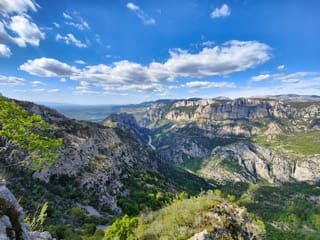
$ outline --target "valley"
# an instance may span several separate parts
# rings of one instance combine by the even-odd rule
[[[124,233],[125,240],[138,235],[142,239],[162,239],[156,229],[165,228],[169,238],[176,238],[166,225],[170,221],[166,213],[171,208],[177,210],[176,216],[190,214],[198,219],[181,219],[176,223],[183,240],[198,233],[216,239],[241,237],[248,240],[250,235],[255,239],[318,239],[320,214],[319,200],[320,196],[319,140],[320,136],[320,105],[318,101],[285,102],[274,99],[245,98],[233,100],[197,99],[159,101],[124,107],[118,112],[104,119],[101,124],[69,119],[54,110],[28,102],[14,101],[1,96],[1,113],[3,118],[8,114],[6,106],[13,105],[16,109],[12,116],[19,122],[18,116],[39,116],[39,120],[32,125],[24,125],[32,132],[36,131],[44,145],[57,140],[62,144],[52,149],[52,163],[47,166],[41,164],[42,158],[32,158],[36,150],[24,146],[32,146],[33,139],[23,140],[24,145],[10,135],[10,125],[2,118],[1,175],[7,179],[7,187],[17,196],[27,215],[33,216],[44,203],[48,204],[45,221],[33,230],[47,230],[57,239],[109,239]],[[237,225],[242,217],[240,208],[249,212],[245,219],[249,226]],[[203,206],[201,202],[208,198],[219,205]],[[130,231],[118,232],[119,226],[129,223]],[[212,214],[205,209],[215,212],[215,219],[203,220],[204,216]],[[230,219],[221,225],[212,226],[213,222],[221,222],[223,218]],[[198,225],[189,225],[188,221],[199,221]],[[46,122],[45,128],[41,127],[41,120]],[[195,215],[192,211],[203,212]],[[200,205],[196,211],[198,200]],[[104,233],[106,225],[108,230]]]

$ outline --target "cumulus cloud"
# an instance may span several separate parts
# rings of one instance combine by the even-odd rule
[[[186,83],[185,86],[191,88],[235,88],[235,84],[231,82],[218,82],[200,81],[191,81]]]
[[[131,2],[128,2],[126,6],[129,10],[133,11],[140,20],[146,25],[154,25],[156,23],[155,19],[146,14],[140,7]]]
[[[76,39],[74,35],[70,33],[65,36],[63,36],[58,33],[56,36],[56,40],[58,41],[60,40],[64,41],[67,45],[71,45],[70,44],[74,45],[79,48],[86,48],[87,46],[86,44],[81,42],[80,40]]]
[[[152,62],[147,65],[143,65],[125,60],[116,62],[110,65],[101,64],[97,65],[87,66],[80,70],[54,59],[43,58],[31,60],[20,66],[20,69],[29,72],[30,74],[47,77],[56,76],[64,76],[76,81],[79,81],[81,86],[87,88],[102,88],[106,90],[118,89],[123,90],[150,91],[160,91],[163,84],[176,81],[179,78],[200,78],[220,75],[222,76],[252,68],[269,60],[270,56],[270,47],[262,43],[253,41],[246,42],[234,41],[230,41],[221,46],[217,46],[210,48],[204,48],[197,53],[191,53],[185,50],[171,50],[169,58],[164,62]],[[214,83],[196,81],[189,83],[189,87],[196,86],[204,88],[207,87],[234,87],[233,83]]]
[[[164,64],[169,70],[181,76],[200,77],[220,75],[224,75],[245,70],[249,68],[252,68],[269,60],[271,56],[270,53],[271,48],[267,45],[256,41],[238,41],[234,40],[225,43],[221,46],[216,46],[212,48],[204,48],[201,52],[194,54],[189,53],[185,51],[171,52],[171,58]]]
[[[16,1],[8,0],[2,0],[0,3],[0,43],[4,43],[6,44],[11,43],[16,44],[21,47],[26,47],[28,44],[34,46],[39,46],[41,40],[45,38],[45,35],[33,21],[31,17],[27,14],[30,11],[36,12],[39,7],[34,1],[30,0],[14,0]]]
[[[280,65],[276,68],[280,71],[281,71],[285,69],[285,66],[284,65]]]
[[[66,78],[60,78],[60,80],[59,81],[63,83],[68,81],[67,80]]]
[[[0,57],[9,57],[11,56],[11,52],[10,48],[3,44],[0,44]]]
[[[254,75],[251,79],[254,81],[258,81],[273,80],[279,81],[283,83],[297,83],[301,81],[309,79],[316,76],[320,76],[320,73],[318,72],[293,72],[295,73],[286,74],[282,73],[270,74],[263,74],[255,76]]]
[[[34,12],[36,12],[38,7],[39,7],[34,1],[30,0],[1,0],[0,3],[0,13],[1,15],[5,15],[7,16],[13,14],[17,14],[21,15],[28,12],[28,10],[30,10]]]
[[[29,74],[44,77],[69,76],[75,74],[79,70],[74,67],[72,67],[55,59],[47,58],[42,57],[44,58],[33,59],[35,60],[29,60],[25,63],[20,66],[19,69],[28,72]]]
[[[14,76],[8,76],[0,75],[0,85],[9,86],[14,86],[23,85],[25,84],[25,80],[23,78],[19,78]]]
[[[9,28],[19,36],[20,37],[14,38],[16,43],[21,47],[25,47],[27,43],[34,46],[39,46],[40,39],[44,39],[45,35],[46,34],[42,33],[35,23],[31,22],[29,18],[24,16],[13,16],[9,25]]]
[[[212,11],[210,16],[212,17],[210,18],[217,18],[226,17],[231,15],[231,11],[228,5],[227,4],[223,4],[220,8],[216,8]]]

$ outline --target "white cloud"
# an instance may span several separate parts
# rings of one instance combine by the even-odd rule
[[[204,42],[200,45],[207,47],[211,47],[215,45],[215,43],[216,42],[212,41],[209,40]]]
[[[26,47],[27,43],[34,46],[39,46],[40,40],[44,39],[45,35],[33,21],[31,17],[28,15],[28,11],[36,12],[39,7],[34,1],[30,0],[0,0],[0,43],[12,43],[16,44],[21,47]]]
[[[56,36],[56,39],[57,41],[62,40],[68,45],[72,44],[80,48],[86,48],[87,46],[86,44],[81,42],[80,40],[76,39],[74,35],[70,33],[65,36],[63,36],[58,33]]]
[[[64,12],[63,13],[63,17],[66,19],[65,24],[73,27],[79,30],[86,30],[90,29],[90,27],[87,21],[84,20],[78,12],[73,12],[72,14],[68,14]]]
[[[254,81],[274,80],[279,81],[283,83],[296,83],[312,78],[316,76],[320,76],[320,73],[318,72],[293,72],[295,73],[286,74],[282,73],[270,74],[263,74],[255,76],[254,75],[251,79]]]
[[[284,83],[295,83],[299,82],[304,79],[315,76],[319,76],[320,74],[320,73],[314,72],[294,72],[296,73],[286,74],[274,74],[272,77],[276,80],[280,81]]]
[[[139,84],[121,85],[109,85],[104,87],[104,90],[109,91],[129,91],[148,92],[159,92],[163,91],[163,86],[160,84],[152,83],[150,84]]]
[[[198,53],[192,54],[185,51],[175,52],[171,52],[171,58],[163,65],[170,71],[180,76],[189,77],[200,77],[220,75],[225,75],[246,70],[247,69],[252,68],[269,60],[270,58],[270,48],[268,45],[254,41],[234,41],[225,42],[222,46],[216,46],[212,48],[205,48]]]
[[[38,7],[39,7],[34,1],[30,0],[1,0],[0,3],[0,14],[3,15],[7,16],[13,14],[17,14],[22,15],[28,12],[28,10],[32,10],[32,11],[36,12]]]
[[[19,78],[14,76],[8,76],[0,75],[0,85],[8,86],[12,86],[23,85],[25,84],[25,80],[23,78]]]
[[[191,81],[186,83],[185,86],[191,88],[235,88],[235,84],[231,82],[218,82],[200,81]]]
[[[75,60],[77,61],[73,61],[77,64],[83,65],[87,63],[86,62],[82,60]]]
[[[89,29],[89,26],[85,21],[85,25],[81,23],[69,22],[65,22],[65,24],[73,27],[79,29],[77,30],[82,30]]]
[[[42,33],[35,23],[31,22],[30,19],[24,16],[13,16],[9,25],[9,28],[19,36],[18,38],[15,38],[15,42],[21,47],[25,47],[27,43],[34,46],[39,46],[40,39],[44,39],[45,35],[46,34]]]
[[[9,57],[11,56],[11,52],[10,48],[3,44],[0,44],[0,57]]]
[[[44,83],[40,81],[32,81],[31,84],[35,86],[39,86],[44,85]]]
[[[57,28],[60,28],[60,24],[56,22],[51,23]]]
[[[126,6],[129,10],[133,11],[140,20],[146,25],[154,25],[156,23],[155,19],[149,16],[138,6],[131,2],[128,2]]]
[[[68,14],[64,12],[62,14],[65,19],[67,19],[72,20],[73,18]]]
[[[281,71],[285,69],[285,66],[284,65],[280,65],[276,68],[280,71]]]
[[[102,88],[105,90],[115,89],[124,90],[149,91],[160,91],[164,83],[175,82],[178,78],[200,78],[220,75],[222,76],[252,68],[269,60],[270,56],[270,47],[262,43],[251,41],[247,42],[231,41],[222,45],[203,49],[197,53],[189,53],[188,51],[179,49],[174,51],[170,50],[170,56],[164,63],[156,62],[152,62],[147,65],[143,65],[125,60],[116,62],[110,65],[100,64],[99,65],[87,66],[80,70],[54,59],[43,58],[31,60],[20,66],[20,69],[28,72],[34,75],[49,77],[54,76],[64,76],[79,82],[82,87],[91,88]],[[233,87],[233,83],[211,83],[194,81],[193,83],[189,83],[190,88],[197,83],[199,87]]]
[[[53,93],[60,92],[60,89],[54,88],[56,89],[50,89],[46,91],[49,93]]]
[[[218,18],[230,16],[231,12],[231,11],[228,5],[227,4],[223,4],[220,8],[217,8],[212,11],[210,16],[212,17],[210,18]]]
[[[65,78],[60,78],[60,80],[58,81],[65,83],[63,82],[67,82],[67,79]]]
[[[21,70],[28,72],[29,74],[44,77],[50,77],[65,76],[69,76],[78,72],[79,70],[74,67],[72,67],[55,59],[47,58],[37,58],[39,59],[29,60],[18,68]]]
[[[258,81],[262,81],[270,79],[271,75],[269,74],[260,74],[262,75],[258,75],[251,78],[252,80],[258,82]]]

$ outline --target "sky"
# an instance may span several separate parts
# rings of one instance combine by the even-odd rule
[[[89,105],[94,104],[123,104],[144,102],[158,99],[189,98],[195,97],[208,98],[223,96],[232,98],[281,94],[311,94],[320,95],[320,13],[320,1],[316,0],[303,1],[299,0],[234,0],[230,1],[210,0],[138,0],[134,1],[116,0],[61,0],[57,1],[37,0],[0,0],[0,93],[7,97],[36,102],[68,103]]]

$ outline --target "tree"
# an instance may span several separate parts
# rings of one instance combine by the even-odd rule
[[[85,216],[85,215],[82,209],[78,206],[75,206],[71,208],[69,212],[69,216],[75,221],[79,222],[83,221],[83,220]]]
[[[124,216],[124,217],[116,219],[114,223],[106,230],[103,240],[125,240],[134,239],[134,230],[137,228],[138,224],[138,218],[135,217],[131,218],[127,215]]]
[[[1,138],[0,145],[0,151],[6,151],[11,146],[17,146],[27,151],[30,156],[30,161],[26,162],[21,162],[21,164],[28,164],[28,166],[34,170],[38,170],[42,168],[47,168],[54,164],[59,157],[58,151],[62,144],[62,139],[56,138],[50,133],[50,125],[42,119],[44,118],[37,114],[31,114],[27,111],[19,106],[13,101],[0,96],[0,134]]]

